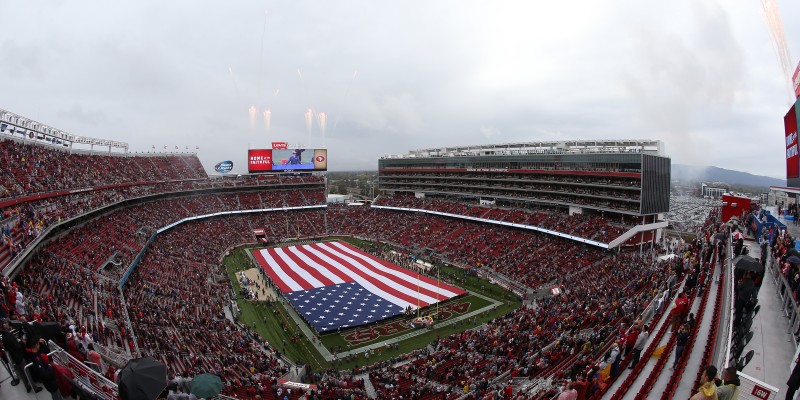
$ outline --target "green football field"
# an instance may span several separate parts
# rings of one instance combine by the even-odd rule
[[[307,364],[316,370],[333,368],[346,369],[369,364],[427,346],[436,339],[480,325],[496,317],[507,313],[520,306],[520,301],[511,293],[478,277],[466,275],[461,269],[440,265],[442,279],[473,293],[439,304],[439,314],[442,319],[436,319],[437,329],[411,328],[410,321],[416,315],[405,318],[396,318],[378,324],[373,328],[360,328],[358,334],[353,330],[326,334],[319,339],[331,353],[356,349],[373,344],[382,344],[370,354],[363,353],[333,362],[326,361],[296,324],[285,307],[290,305],[279,302],[252,301],[236,297],[241,313],[237,320],[251,327],[279,351],[294,362]],[[254,266],[248,255],[249,250],[261,246],[251,246],[233,249],[223,262],[237,296],[241,288],[235,274]],[[399,342],[397,348],[386,348],[383,343],[399,336],[413,336]],[[343,240],[360,247],[368,247],[372,243],[348,238],[331,238],[331,240]],[[481,309],[485,310],[465,320],[455,323],[447,322],[460,316]],[[436,312],[435,306],[421,311],[427,314]],[[281,246],[292,244],[284,242]]]

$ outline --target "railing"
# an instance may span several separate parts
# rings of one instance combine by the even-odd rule
[[[800,321],[800,314],[797,303],[792,294],[793,292],[790,285],[786,279],[781,273],[777,259],[771,255],[771,261],[767,267],[771,271],[771,276],[777,288],[777,293],[781,300],[781,309],[785,316],[789,318],[789,327],[787,332],[790,336],[795,347],[798,347],[798,340],[794,333],[798,328],[798,324]]]
[[[505,289],[510,291],[520,297],[522,297],[531,289],[523,284],[516,282],[510,278],[501,273],[488,268],[482,268],[478,270],[478,276],[497,284]]]
[[[726,260],[723,260],[721,268],[722,268],[724,283],[723,288],[725,288],[727,293],[723,297],[723,304],[720,312],[723,319],[720,325],[723,329],[717,336],[718,341],[714,348],[722,349],[716,353],[713,362],[714,365],[721,365],[725,367],[731,366],[730,354],[733,343],[734,328],[733,327],[735,307],[734,306],[735,286],[734,267],[732,263],[731,239],[729,238],[726,244]],[[725,342],[719,343],[720,340]]]
[[[118,290],[120,295],[120,299],[122,306],[122,310],[127,329],[127,331],[131,336],[131,340],[134,344],[134,348],[128,349],[135,354],[134,355],[140,356],[141,354],[138,344],[138,340],[136,336],[131,322],[127,310],[128,310],[128,306],[125,299],[124,292],[120,287]],[[123,337],[123,345],[125,345]]]
[[[725,367],[736,365],[736,360],[731,358],[731,351],[733,344],[735,305],[734,307],[735,289],[734,266],[732,262],[732,250],[729,238],[727,245],[727,259],[723,261],[722,265],[726,287],[721,314],[727,321],[723,320],[720,325],[725,330],[719,333],[716,348],[720,349],[713,358],[713,364]],[[777,259],[771,254],[765,268],[772,272],[771,276],[777,287],[777,293],[782,301],[782,309],[786,316],[790,318],[789,331],[795,346],[797,346],[796,336],[792,334],[795,325],[800,318],[797,312],[797,304],[791,294],[790,286],[777,267]],[[739,371],[737,371],[740,381],[738,398],[742,400],[756,399],[763,400],[776,400],[779,389]],[[724,339],[723,343],[718,342]]]
[[[52,351],[48,354],[52,363],[64,367],[72,372],[76,377],[70,381],[76,386],[91,393],[97,398],[101,400],[117,400],[119,397],[117,384],[109,380],[104,376],[70,355],[51,340],[48,345]]]
[[[740,380],[739,393],[738,400],[774,400],[778,398],[779,389],[760,381],[741,372],[737,372]]]
[[[260,209],[244,210],[226,211],[194,216],[185,218],[165,226],[158,229],[151,236],[128,267],[127,268],[118,284],[118,288],[121,290],[136,267],[158,235],[174,227],[187,222],[225,215],[241,215],[257,213],[297,210],[315,209],[326,208],[328,204],[320,205],[298,206],[274,208]]]
[[[98,343],[93,343],[93,348],[105,359],[110,363],[117,369],[120,369],[124,367],[130,359],[123,355],[115,352]]]

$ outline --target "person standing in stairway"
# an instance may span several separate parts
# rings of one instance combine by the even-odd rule
[[[610,354],[609,360],[606,361],[612,364],[611,365],[610,376],[612,379],[617,377],[620,373],[621,351],[619,343],[615,342],[612,347]]]
[[[675,359],[671,368],[674,370],[677,365],[680,358],[687,343],[688,343],[689,335],[688,327],[684,324],[680,329],[677,334],[676,345]]]
[[[686,319],[688,313],[689,303],[684,293],[680,293],[678,297],[675,301],[675,304],[673,310],[673,322],[672,331],[676,331],[678,327],[682,325]]]
[[[649,336],[649,330],[647,325],[644,325],[636,340],[636,341],[633,347],[633,359],[628,369],[633,369],[639,361],[642,352]]]

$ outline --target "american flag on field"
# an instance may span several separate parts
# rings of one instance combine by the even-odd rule
[[[423,307],[464,294],[464,290],[437,281],[378,258],[344,242],[326,242],[306,245],[264,249],[253,251],[255,259],[300,315],[319,332],[323,332],[367,324],[400,314],[409,308]]]

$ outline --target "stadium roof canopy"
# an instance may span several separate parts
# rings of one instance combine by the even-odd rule
[[[571,140],[565,141],[516,142],[496,144],[459,146],[413,150],[406,154],[400,155],[387,155],[382,158],[415,158],[448,157],[487,155],[517,155],[540,154],[575,154],[598,153],[642,153],[661,156],[665,155],[663,142],[659,140]]]
[[[123,149],[126,153],[129,147],[128,143],[112,140],[96,138],[72,134],[31,119],[0,108],[0,123],[4,133],[8,128],[10,134],[19,134],[22,140],[26,140],[50,144],[59,143],[57,144],[65,143],[65,147],[70,147],[75,143],[93,146],[100,146]]]

